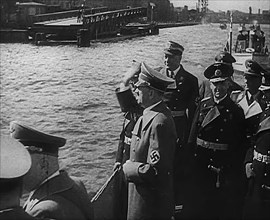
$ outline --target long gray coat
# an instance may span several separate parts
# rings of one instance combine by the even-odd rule
[[[128,213],[127,220],[146,219],[171,219],[174,210],[173,191],[173,163],[176,140],[176,132],[174,123],[170,111],[163,102],[162,102],[143,113],[143,115],[137,122],[134,128],[132,135],[130,154],[130,160],[124,166],[124,171],[129,183]]]

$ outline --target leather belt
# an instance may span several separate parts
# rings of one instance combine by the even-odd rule
[[[130,145],[131,143],[131,138],[130,138],[126,136],[125,135],[124,142],[124,143]]]
[[[268,164],[270,163],[270,156],[266,155],[264,155],[260,153],[255,150],[254,149],[254,154],[253,159],[257,160],[257,161]]]
[[[205,148],[215,150],[228,150],[228,144],[224,144],[216,143],[205,141],[199,138],[197,138],[197,145],[198,145]]]
[[[185,116],[186,112],[187,111],[184,110],[180,111],[171,111],[172,113],[173,118],[174,117]]]

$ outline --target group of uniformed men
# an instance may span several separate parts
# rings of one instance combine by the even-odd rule
[[[140,220],[145,219],[252,219],[267,219],[270,215],[270,76],[269,69],[263,68],[253,60],[246,60],[246,72],[244,73],[246,88],[242,88],[232,80],[234,58],[226,52],[222,52],[217,55],[213,64],[204,70],[204,76],[208,79],[199,85],[197,78],[182,67],[181,61],[184,48],[180,44],[170,41],[165,51],[164,67],[153,69],[145,63],[134,62],[131,69],[126,73],[116,93],[121,109],[125,114],[123,128],[120,137],[114,169],[118,169],[123,175],[124,184],[119,198],[122,208],[118,219]],[[58,149],[65,145],[65,139],[40,132],[18,122],[13,121],[10,125],[11,138],[1,135],[0,200],[0,219],[32,219],[32,217],[50,219],[93,219],[93,212],[89,198],[82,182],[71,177],[64,171],[59,169],[58,158]],[[19,207],[19,201],[23,188],[31,193],[23,208]]]
[[[122,216],[128,216],[126,219],[169,219],[170,214],[165,218],[160,214],[166,210],[165,203],[157,202],[163,196],[165,200],[170,185],[163,185],[161,178],[165,178],[169,182],[171,178],[169,174],[164,176],[164,172],[160,167],[167,159],[172,166],[173,191],[174,195],[173,201],[167,201],[168,208],[172,202],[175,206],[174,218],[179,219],[248,219],[256,216],[256,219],[265,219],[269,217],[270,195],[270,153],[269,136],[270,76],[269,67],[262,68],[256,61],[247,60],[244,75],[246,87],[242,87],[233,81],[233,68],[232,63],[236,61],[229,53],[222,51],[215,58],[215,62],[204,71],[204,75],[207,79],[199,85],[196,77],[185,70],[181,64],[182,54],[184,50],[183,46],[171,41],[164,51],[165,57],[165,67],[154,69],[150,68],[144,63],[133,63],[133,67],[126,74],[116,93],[120,106],[125,115],[123,127],[120,138],[115,168],[122,166],[125,179],[128,183],[122,193],[127,195],[128,205],[123,208]],[[145,111],[135,98],[140,96],[140,89],[137,81],[147,81],[146,85],[151,89],[158,89],[155,84],[162,84],[159,73],[172,79],[172,83],[168,84],[161,95],[162,100],[170,110],[176,128],[176,140],[174,148],[170,142],[164,143],[158,141],[158,134],[150,133],[148,142],[143,141],[144,130],[139,132],[137,127],[141,118],[148,121]],[[154,183],[149,182],[148,176],[144,169],[140,170],[140,165],[131,170],[137,176],[136,180],[130,178],[125,166],[136,163],[143,164],[142,167],[148,166],[156,168],[156,178]],[[155,128],[155,121],[148,124],[148,129]],[[174,158],[169,157],[173,151]]]

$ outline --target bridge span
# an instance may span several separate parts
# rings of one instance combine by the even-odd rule
[[[35,39],[36,35],[41,36],[40,33],[44,35],[50,35],[57,39],[66,40],[76,40],[80,30],[84,30],[85,34],[87,34],[90,40],[114,35],[119,31],[120,27],[139,18],[147,16],[147,8],[141,7],[136,8],[124,9],[112,11],[108,11],[91,14],[85,14],[81,22],[77,22],[77,15],[76,17],[72,14],[74,16],[67,18],[67,17],[54,20],[51,20],[51,18],[57,18],[57,15],[47,16],[50,20],[45,21],[41,18],[38,19],[44,21],[35,22],[30,29],[30,35]]]

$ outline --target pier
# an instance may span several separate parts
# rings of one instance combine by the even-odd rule
[[[75,17],[75,13],[70,13],[71,18],[59,13],[51,13],[51,16],[46,15],[40,16],[33,18],[39,22],[34,22],[32,26],[29,30],[30,35],[34,40],[39,41],[44,40],[46,34],[49,39],[60,40],[77,40],[79,36],[85,41],[95,40],[95,39],[114,36],[118,33],[120,28],[126,24],[138,18],[147,16],[147,8],[139,7],[135,8],[125,9],[120,10],[100,12],[92,14],[85,14],[81,22],[77,22],[77,17]],[[51,19],[44,21],[46,17]],[[53,17],[56,20],[52,20]]]

